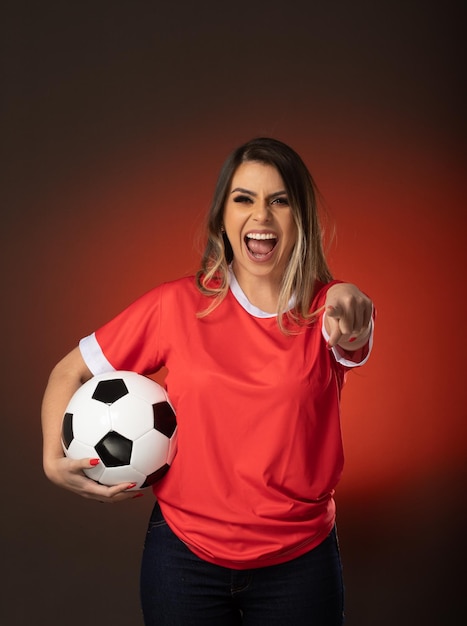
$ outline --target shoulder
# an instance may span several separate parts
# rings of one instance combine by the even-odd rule
[[[126,319],[130,317],[145,317],[158,315],[174,306],[178,303],[182,306],[190,298],[195,301],[197,292],[196,283],[194,277],[186,277],[176,280],[160,283],[142,294],[129,304],[121,313],[116,316],[116,320],[123,318]]]
[[[197,289],[195,276],[189,275],[172,280],[161,283],[156,289],[162,289],[167,292],[178,291],[189,291]]]
[[[154,289],[158,293],[163,300],[172,298],[173,299],[186,299],[199,298],[201,294],[197,286],[196,278],[193,276],[187,276],[175,280],[162,283]]]
[[[200,291],[197,284],[196,277],[191,275],[174,280],[162,283],[156,287],[149,293],[149,297],[159,308],[160,314],[165,318],[172,316],[179,312],[186,314],[190,311],[197,312],[207,307],[206,298]]]
[[[175,280],[163,282],[155,286],[138,298],[138,301],[147,301],[178,297],[184,297],[199,293],[196,284],[195,276],[187,276]]]

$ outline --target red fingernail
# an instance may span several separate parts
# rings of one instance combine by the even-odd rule
[[[356,337],[351,337],[350,339],[349,337],[349,342],[353,342],[358,338]]]
[[[127,488],[128,490],[133,488],[137,485],[136,484],[134,481],[132,484],[131,482]]]
[[[144,496],[144,494],[140,492],[141,493],[136,493],[138,494],[134,495],[132,499],[134,499],[139,498]]]
[[[329,345],[329,342],[326,343],[326,348],[329,350],[333,349],[331,348],[333,347]]]
[[[95,466],[99,464],[100,463],[100,459],[96,458],[90,460],[90,464],[91,466]]]

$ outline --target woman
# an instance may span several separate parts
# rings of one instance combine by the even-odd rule
[[[178,452],[169,472],[153,489],[157,500],[150,520],[143,556],[140,590],[146,625],[247,625],[280,624],[334,626],[343,622],[343,586],[335,526],[334,490],[342,473],[343,459],[338,403],[346,372],[367,360],[372,342],[372,301],[354,285],[333,281],[323,254],[313,181],[301,158],[290,147],[276,140],[260,137],[234,150],[221,171],[208,219],[206,248],[198,275],[164,284],[144,295],[109,323],[85,339],[53,369],[43,402],[44,470],[51,481],[83,496],[103,502],[116,502],[136,497],[129,483],[107,488],[86,478],[82,470],[99,461],[95,459],[71,460],[64,457],[59,438],[64,409],[74,391],[91,376],[109,370],[132,370],[147,375],[167,366],[166,384],[179,425]]]

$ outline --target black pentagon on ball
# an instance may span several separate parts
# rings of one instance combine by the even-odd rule
[[[99,456],[106,467],[117,467],[131,464],[130,463],[133,442],[115,431],[110,431],[94,446]]]
[[[169,403],[164,401],[153,405],[154,421],[154,428],[169,438],[173,435],[177,425],[175,413]]]
[[[74,437],[73,430],[73,414],[67,412],[64,416],[62,426],[62,440],[64,445],[66,449],[68,449]]]
[[[99,381],[92,395],[93,399],[101,402],[110,405],[129,393],[128,389],[123,379],[119,378],[114,379]]]
[[[157,470],[146,477],[145,481],[141,486],[141,488],[145,488],[155,483],[163,477],[167,473],[170,468],[169,464],[165,464]]]

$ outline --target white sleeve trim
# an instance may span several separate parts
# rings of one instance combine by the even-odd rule
[[[115,371],[115,369],[106,358],[100,346],[94,332],[92,334],[81,339],[79,343],[79,348],[82,356],[87,366],[94,376],[108,372]]]
[[[364,359],[358,362],[352,361],[342,356],[339,352],[335,346],[331,350],[337,362],[347,367],[356,367],[365,364],[369,357],[371,353],[373,345],[374,326],[373,319],[371,319],[370,324],[370,334],[368,342],[368,352]],[[324,321],[325,317],[325,314],[323,314],[322,321],[322,334],[326,342],[329,340],[329,335],[326,330]]]

